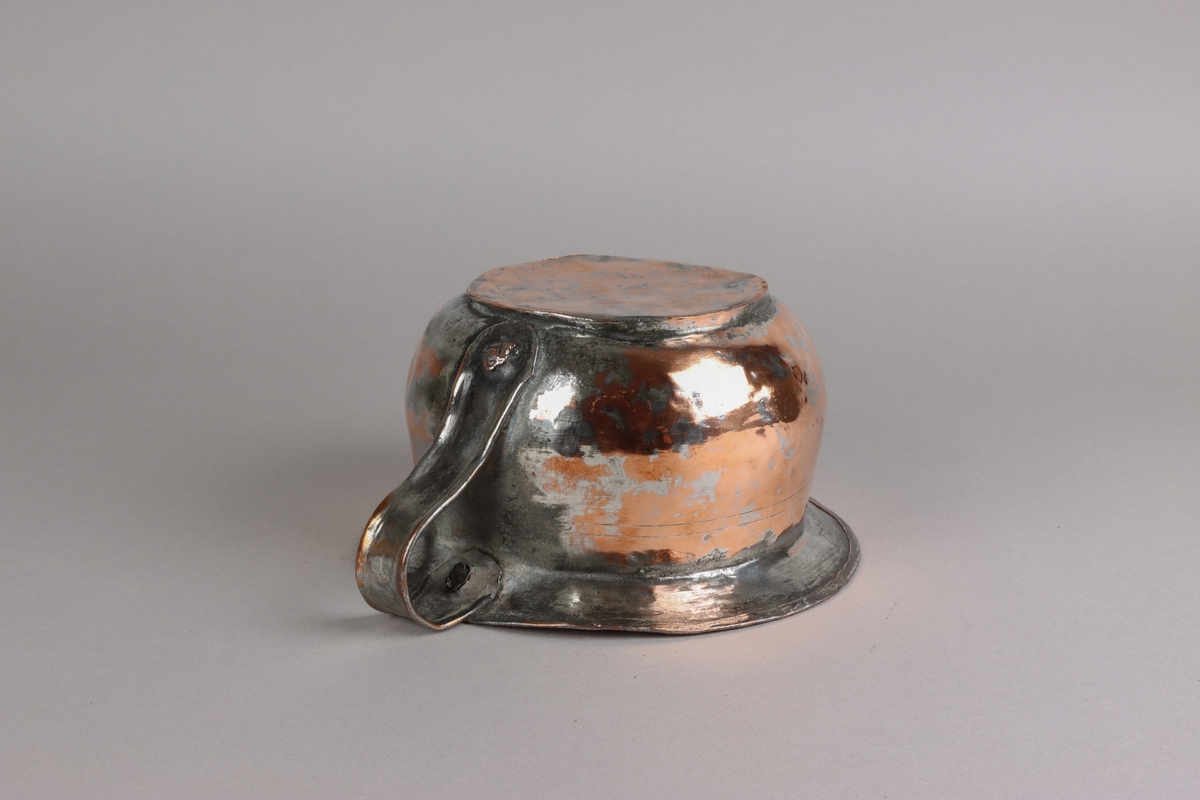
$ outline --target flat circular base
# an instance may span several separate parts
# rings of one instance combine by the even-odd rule
[[[750,561],[730,567],[664,578],[612,573],[549,571],[525,566],[505,567],[502,587],[497,597],[465,620],[477,624],[688,634],[737,628],[781,618],[810,607],[833,595],[849,581],[859,563],[859,545],[848,524],[812,499],[806,509],[800,538],[780,537],[781,546]]]
[[[710,267],[608,256],[576,255],[503,267],[485,272],[470,285],[468,295],[474,300],[501,308],[594,321],[633,319],[656,319],[680,322],[715,315],[722,319],[767,295],[767,284],[763,279],[750,274]]]

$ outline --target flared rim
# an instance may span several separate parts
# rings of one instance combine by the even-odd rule
[[[779,546],[744,564],[664,578],[649,575],[554,571],[519,565],[505,567],[502,587],[496,598],[479,609],[466,620],[476,624],[590,630],[606,630],[674,634],[693,634],[743,627],[782,618],[811,607],[832,596],[848,583],[860,562],[860,549],[855,535],[843,519],[811,498],[805,511],[802,534],[789,546],[782,537]]]

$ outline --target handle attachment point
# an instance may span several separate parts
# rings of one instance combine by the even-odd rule
[[[532,375],[538,351],[537,334],[529,324],[511,321],[496,324],[479,333],[462,358],[442,423],[433,444],[416,465],[406,480],[383,502],[363,532],[356,564],[356,577],[365,600],[375,609],[408,617],[438,631],[462,621],[499,592],[502,576],[500,564],[487,553],[467,547],[469,533],[458,532],[453,536],[438,537],[434,523],[444,509],[459,496],[487,458],[520,391]],[[422,541],[421,557],[413,559],[416,542]]]

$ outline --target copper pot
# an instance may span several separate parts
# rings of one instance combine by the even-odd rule
[[[363,534],[357,564],[358,584],[368,604],[439,630],[458,622],[689,633],[743,626],[795,613],[830,596],[848,581],[859,560],[858,544],[845,522],[809,498],[826,405],[820,364],[806,331],[757,276],[707,267],[598,256],[572,256],[491,270],[433,316],[414,359],[408,379],[408,424],[416,465],[407,480],[381,504]]]

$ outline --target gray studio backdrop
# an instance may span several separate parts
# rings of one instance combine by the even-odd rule
[[[1200,786],[1200,6],[1192,2],[798,3],[2,2],[0,7],[0,797],[22,798],[1197,797]],[[825,362],[830,410],[814,495],[846,517],[862,539],[863,567],[847,589],[820,607],[765,627],[692,638],[532,632],[465,626],[436,635],[368,609],[353,584],[352,555],[365,518],[411,467],[401,402],[408,359],[427,318],[485,268],[576,252],[673,259],[759,273],[807,325]]]

